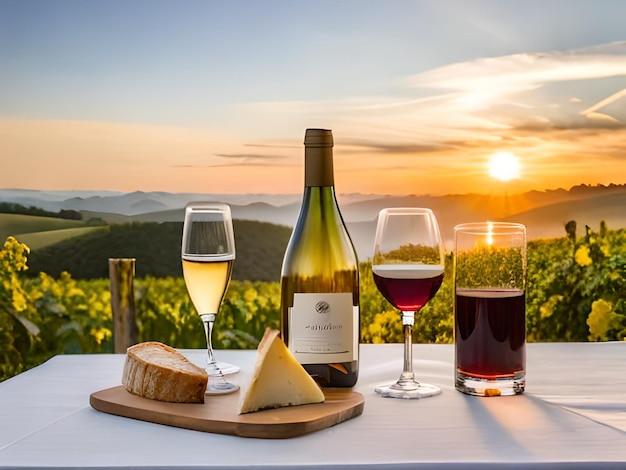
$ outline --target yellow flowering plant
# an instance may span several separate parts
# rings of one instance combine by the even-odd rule
[[[601,223],[598,233],[586,225],[584,237],[575,237],[575,221],[568,223],[568,237],[559,240],[560,245],[552,244],[553,250],[539,249],[547,242],[535,241],[529,243],[529,295],[527,299],[527,322],[528,340],[533,341],[591,341],[622,340],[626,338],[626,229],[609,231],[605,223]],[[570,255],[566,255],[568,246]]]
[[[36,312],[29,308],[28,295],[23,285],[23,278],[20,274],[27,269],[27,257],[30,251],[28,247],[11,236],[6,239],[0,251],[0,344],[4,345],[0,349],[0,379],[18,373],[27,368],[29,364],[24,355],[35,346],[38,339],[39,329],[37,324]]]

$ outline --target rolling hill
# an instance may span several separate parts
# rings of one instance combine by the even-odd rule
[[[69,271],[74,278],[81,279],[108,278],[108,258],[136,258],[136,277],[143,277],[149,275],[158,277],[173,276],[182,276],[180,253],[182,230],[182,222],[158,222],[136,223],[116,224],[105,227],[98,227],[99,230],[32,251],[29,257],[27,275],[35,276],[42,271],[55,277],[59,276],[62,271]],[[291,232],[289,228],[261,222],[234,220],[234,226],[237,255],[233,270],[233,279],[259,281],[278,281],[284,252]]]
[[[29,215],[0,213],[0,242],[4,242],[9,235],[14,236],[22,242],[27,244],[32,249],[39,249],[59,242],[66,239],[86,234],[95,230],[101,229],[102,227],[86,226],[85,222],[76,220],[70,220],[52,217],[33,216]]]
[[[0,239],[4,240],[7,236],[35,232],[42,232],[73,228],[84,227],[85,223],[81,221],[63,219],[51,217],[46,217],[15,214],[6,214],[0,213]]]
[[[529,238],[551,238],[564,235],[564,225],[571,220],[575,220],[579,228],[579,235],[583,235],[585,224],[597,230],[601,221],[607,222],[609,228],[617,229],[626,227],[626,193],[612,193],[597,195],[572,201],[565,201],[543,206],[519,213],[513,216],[504,219],[526,224]]]
[[[17,234],[16,237],[20,242],[25,243],[31,250],[38,250],[61,242],[66,240],[84,235],[96,231],[102,231],[106,230],[106,227],[100,226],[92,227],[80,227],[46,231],[21,234]]]

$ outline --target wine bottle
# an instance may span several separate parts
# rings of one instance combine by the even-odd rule
[[[351,387],[356,383],[358,376],[360,321],[358,258],[338,207],[334,188],[332,131],[323,129],[307,129],[305,136],[305,185],[300,212],[284,256],[281,275],[281,335],[289,349],[308,372],[321,386],[334,387]]]

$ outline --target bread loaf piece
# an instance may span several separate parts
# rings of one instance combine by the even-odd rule
[[[122,383],[127,391],[140,396],[161,401],[183,403],[203,403],[208,380],[206,371],[195,365],[173,348],[160,342],[143,342],[128,348],[123,372]]]
[[[321,389],[318,385],[293,355],[279,336],[279,331],[267,328],[258,348],[257,359],[250,384],[240,403],[239,413],[242,414],[266,409],[324,402],[325,397]]]

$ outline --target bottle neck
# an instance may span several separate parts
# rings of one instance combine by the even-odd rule
[[[334,186],[333,157],[332,147],[305,147],[305,187],[319,187]]]

